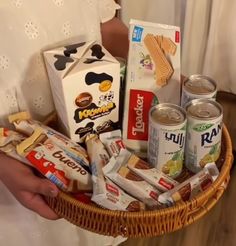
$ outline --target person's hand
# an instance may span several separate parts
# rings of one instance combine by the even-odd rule
[[[8,157],[1,153],[0,154],[0,179],[5,185],[8,189],[20,203],[27,208],[34,211],[43,217],[49,219],[54,220],[59,218],[55,212],[48,206],[44,199],[42,195],[56,197],[58,193],[58,188],[52,183],[46,179],[37,177],[33,172],[31,168],[13,159]]]

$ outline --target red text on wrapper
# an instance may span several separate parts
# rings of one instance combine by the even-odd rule
[[[106,187],[107,191],[108,191],[113,194],[117,196],[119,196],[119,190],[115,187],[109,184],[106,184]]]
[[[162,178],[161,178],[158,183],[165,188],[169,190],[173,189],[174,187],[174,185],[170,183]]]
[[[148,139],[148,125],[149,111],[151,107],[154,100],[155,95],[151,92],[139,90],[130,90],[130,100],[129,104],[128,123],[128,129],[127,138],[130,139],[147,141]]]

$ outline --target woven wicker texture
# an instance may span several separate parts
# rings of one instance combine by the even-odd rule
[[[230,137],[226,127],[223,127],[222,146],[221,155],[216,165],[220,168],[220,175],[212,185],[206,190],[187,202],[182,202],[172,207],[153,211],[134,212],[112,211],[100,208],[95,205],[88,205],[78,201],[61,191],[57,198],[47,198],[49,206],[59,215],[74,224],[90,231],[105,235],[116,236],[121,235],[125,237],[150,237],[162,235],[182,228],[192,223],[200,218],[214,206],[223,194],[228,184],[230,177],[230,171],[233,159],[231,138]],[[185,174],[185,178],[189,174]]]

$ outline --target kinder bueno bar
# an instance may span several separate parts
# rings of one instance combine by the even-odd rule
[[[33,134],[29,137],[17,145],[16,149],[18,154],[24,157],[40,172],[46,177],[54,183],[60,188],[65,191],[72,192],[76,192],[80,190],[88,191],[92,189],[92,184],[91,175],[78,163],[68,156],[64,150],[57,146],[52,139],[48,138],[47,136],[41,128],[36,128]]]
[[[65,137],[61,134],[59,134],[53,130],[47,128],[41,127],[39,127],[47,136],[50,139],[61,148],[62,148],[65,153],[75,161],[78,163],[85,169],[89,172],[90,172],[89,164],[88,155],[84,149],[82,147],[75,143],[73,143],[70,141],[68,141],[67,137]]]
[[[182,183],[176,186],[175,188],[160,195],[158,199],[160,203],[171,206],[172,205],[179,201],[187,201],[208,188],[214,181],[218,176],[219,175],[219,171],[215,163],[208,163],[202,170],[193,176]]]
[[[157,208],[159,204],[158,201],[158,197],[160,193],[160,192],[142,178],[136,174],[126,167],[125,167],[127,159],[126,156],[127,151],[123,151],[122,149],[119,155],[116,159],[113,156],[110,161],[103,169],[104,174],[115,183],[125,191],[144,203],[150,208]]]
[[[130,157],[127,163],[127,167],[129,168],[138,175],[140,176],[144,179],[149,183],[161,191],[165,191],[173,189],[178,183],[177,181],[176,181],[164,174],[160,171],[152,166],[148,163],[133,154],[130,154]]]
[[[0,128],[0,151],[4,152],[7,155],[28,165],[31,165],[27,159],[17,154],[16,149],[16,145],[23,141],[26,137],[23,135],[17,132],[10,130],[6,128]]]
[[[105,146],[108,152],[111,157],[113,156],[116,157],[119,155],[120,149],[124,149],[125,147],[123,142],[121,138],[121,130],[113,130],[115,131],[107,132],[103,133],[99,135],[99,137],[102,142]]]
[[[93,42],[85,42],[74,44],[45,52],[44,55],[55,105],[59,120],[60,125],[66,135],[76,142],[83,142],[87,134],[95,132],[100,133],[105,131],[117,129],[119,124],[119,101],[120,79],[120,65],[118,61],[106,51],[104,47],[97,43]]]
[[[86,144],[90,160],[92,173],[93,189],[93,194],[91,200],[103,207],[109,209],[113,210],[132,211],[137,211],[145,209],[143,204],[134,198],[125,193],[125,192],[111,181],[104,176],[102,168],[108,164],[109,160],[109,155],[106,150],[105,147],[99,139],[97,135],[91,134],[86,137]]]
[[[130,41],[128,61],[124,109],[123,128],[123,140],[127,148],[138,153],[146,153],[147,149],[148,133],[148,116],[150,108],[156,104],[169,102],[167,103],[180,104],[180,28],[178,27],[134,20],[130,20],[130,26],[129,37]]]
[[[29,136],[32,135],[35,129],[40,127],[42,131],[46,134],[48,138],[52,139],[52,141],[65,151],[67,155],[74,159],[75,161],[80,163],[88,172],[89,170],[89,166],[88,155],[86,151],[83,147],[71,140],[69,138],[55,130],[39,122],[32,119],[31,118],[28,112],[21,112],[9,116],[9,122],[14,124],[15,127],[17,131],[21,132]]]

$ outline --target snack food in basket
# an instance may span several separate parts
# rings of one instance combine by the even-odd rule
[[[92,173],[93,188],[93,192],[91,200],[97,204],[103,207],[111,210],[132,211],[137,211],[144,210],[145,206],[144,204],[126,193],[119,187],[110,180],[106,178],[103,171],[103,167],[105,167],[109,161],[110,157],[104,146],[96,134],[89,134],[86,138],[86,144],[88,152],[90,158],[90,162]]]
[[[135,20],[130,20],[130,27],[129,38],[130,40],[127,73],[124,108],[123,129],[122,136],[126,147],[140,156],[146,156],[147,149],[149,112],[151,107],[159,103],[167,103],[180,104],[180,28],[178,27],[158,24],[154,23]]]
[[[228,181],[228,171],[231,165],[232,155],[230,151],[230,141],[224,126],[224,134],[225,146],[227,146],[227,150],[224,149],[222,154],[228,158],[219,176],[218,182],[209,182],[209,175],[204,184],[205,189],[210,183],[213,188],[199,191],[201,194],[195,192],[201,197],[200,201],[209,199],[209,206],[208,202],[203,206],[199,203],[191,200],[187,202],[183,202],[180,206],[176,207],[175,204],[168,201],[167,204],[173,206],[173,208],[158,209],[153,211],[144,211],[146,208],[144,204],[126,193],[123,190],[108,179],[105,179],[104,185],[105,196],[102,197],[104,203],[97,203],[99,207],[92,202],[90,193],[76,192],[75,197],[71,194],[66,194],[62,191],[57,198],[47,198],[48,203],[56,213],[73,223],[88,230],[95,231],[102,234],[115,236],[120,235],[131,237],[141,237],[160,235],[180,228],[186,225],[186,220],[190,223],[199,217],[198,212],[201,216],[214,204],[215,204],[223,192],[222,185],[227,186],[226,177]],[[133,154],[129,153],[132,161],[127,161],[130,169],[134,168],[138,173],[143,174],[153,168],[150,165]],[[161,182],[167,177],[155,171],[156,175],[160,177]],[[197,217],[191,209],[192,205],[196,209]],[[183,199],[193,198],[186,193]],[[174,181],[175,185],[167,187],[171,189],[179,183]],[[132,211],[142,211],[142,213],[129,213]],[[177,200],[180,194],[173,197]],[[113,210],[112,212],[101,207]],[[92,221],[91,218],[99,218]],[[149,175],[145,176],[151,180]],[[159,181],[156,178],[154,182]],[[203,208],[203,212],[199,211]],[[199,201],[198,195],[196,198]],[[161,193],[158,197],[162,196]],[[102,228],[101,230],[96,228]]]
[[[170,206],[175,204],[176,202],[181,201],[187,201],[189,200],[201,192],[202,192],[212,185],[213,181],[218,177],[219,173],[219,171],[215,163],[207,163],[203,169],[199,172],[174,188],[171,190],[161,194],[158,199],[159,199],[159,202]]]
[[[126,164],[126,166],[139,176],[158,189],[158,190],[162,191],[166,191],[171,189],[175,187],[178,183],[178,182],[171,178],[166,175],[145,161],[134,154],[133,154],[127,150],[122,150],[122,151],[124,155],[124,161]]]
[[[232,165],[232,146],[229,133],[224,125],[223,130],[223,141],[221,157],[217,162],[217,166],[221,166],[220,174],[217,179],[213,182],[209,188],[199,193],[196,198],[189,201],[183,202],[168,208],[151,211],[144,211],[135,213],[120,211],[111,211],[91,205],[83,204],[73,199],[68,195],[61,192],[57,198],[47,198],[47,200],[53,210],[61,216],[76,225],[85,229],[102,234],[116,237],[116,236],[121,235],[125,237],[138,238],[158,236],[175,231],[191,224],[206,214],[219,200],[222,196],[227,186],[230,176],[230,169]],[[187,178],[190,177],[188,173]]]
[[[105,131],[118,128],[119,124],[119,112],[120,64],[103,46],[95,42],[84,42],[54,49],[44,52],[46,66],[48,73],[56,110],[59,118],[59,123],[63,133],[69,137],[74,141],[80,143],[84,141],[88,133]],[[69,57],[70,62],[67,61]]]
[[[0,128],[0,151],[11,157],[20,161],[28,165],[31,165],[29,161],[25,158],[21,156],[17,153],[16,148],[17,145],[27,137],[18,132],[16,132],[6,128]]]
[[[154,208],[158,208],[159,204],[158,203],[158,197],[160,193],[160,192],[141,177],[136,174],[128,168],[126,167],[127,163],[127,159],[126,150],[121,150],[117,158],[112,157],[107,165],[106,164],[103,168],[104,175],[109,178],[115,183],[128,193],[135,197],[147,205],[147,207],[154,209]]]
[[[83,147],[57,131],[35,120],[33,120],[28,112],[21,112],[15,114],[9,115],[9,122],[14,124],[16,130],[25,134],[28,136],[32,135],[35,129],[40,127],[41,129],[47,137],[53,140],[55,144],[56,144],[66,152],[68,156],[69,156],[75,160],[75,161],[80,163],[88,172],[89,170],[89,164],[88,155],[86,151]]]
[[[40,172],[46,177],[54,183],[60,188],[65,191],[71,192],[75,192],[83,190],[86,191],[92,190],[92,182],[90,173],[83,168],[80,164],[69,157],[65,151],[59,147],[58,147],[56,143],[45,134],[43,129],[39,127],[35,129],[34,133],[29,137],[24,140],[16,146],[17,152],[20,155],[24,157]]]
[[[105,146],[110,156],[118,157],[120,150],[125,148],[121,135],[121,130],[116,130],[114,131],[102,133],[99,136],[99,138]]]

